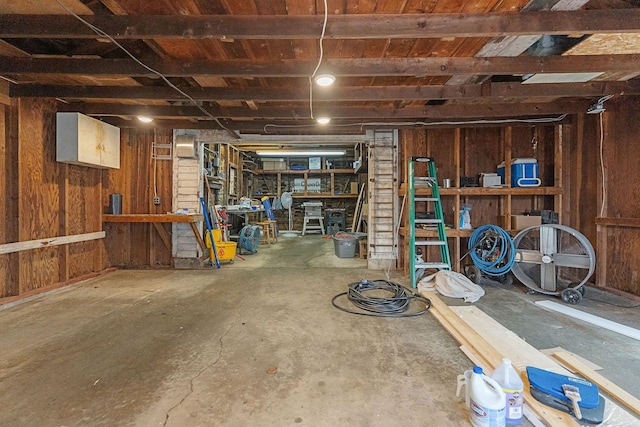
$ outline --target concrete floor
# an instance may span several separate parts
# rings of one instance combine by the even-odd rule
[[[282,238],[275,246],[260,246],[259,253],[217,269],[181,271],[118,271],[0,310],[0,408],[0,426],[406,426],[468,426],[468,413],[463,401],[455,396],[455,377],[473,365],[459,350],[456,342],[431,315],[405,319],[372,318],[342,313],[331,306],[331,298],[357,279],[385,279],[384,272],[366,270],[366,260],[336,258],[332,241],[316,236]],[[530,303],[541,296],[529,295],[519,287],[504,288],[492,282],[486,285],[487,294],[477,305],[539,348],[561,346],[605,367],[601,372],[640,398],[640,345],[635,341],[550,314]],[[620,309],[587,300],[580,307],[638,327],[638,309]],[[406,279],[393,274],[391,280],[406,284]]]

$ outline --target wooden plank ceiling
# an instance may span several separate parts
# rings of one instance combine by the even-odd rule
[[[59,98],[66,110],[84,112],[122,126],[139,126],[136,115],[153,115],[157,127],[224,128],[249,133],[334,133],[359,132],[372,127],[413,126],[417,123],[502,118],[551,117],[585,111],[589,105],[604,95],[640,94],[640,2],[633,0],[327,0],[326,34],[320,44],[325,11],[324,0],[31,0],[18,2],[0,2],[0,76],[10,82],[11,96]],[[316,74],[331,73],[338,78],[333,86],[324,89],[310,82],[317,66]],[[329,126],[319,127],[314,120],[322,115],[333,118]]]

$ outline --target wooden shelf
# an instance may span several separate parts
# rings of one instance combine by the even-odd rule
[[[308,194],[300,193],[293,193],[292,198],[302,199],[317,198],[328,198],[326,199],[333,198],[337,199],[344,198],[357,198],[359,194],[341,194],[317,193],[306,193]],[[266,193],[262,194],[255,194],[251,197],[260,198],[265,196],[270,197],[277,197],[277,195],[272,193]]]
[[[303,170],[269,170],[260,169],[256,170],[256,175],[268,175],[277,177],[276,190],[279,194],[283,188],[282,181],[291,181],[292,177],[283,177],[283,175],[292,176],[296,176],[295,180],[304,179],[304,188],[296,188],[299,190],[305,190],[293,193],[293,198],[331,199],[329,198],[342,199],[357,198],[358,194],[339,192],[347,189],[336,186],[336,175],[354,175],[357,183],[359,180],[354,169],[327,169],[311,170],[307,169]],[[308,180],[313,179],[318,180],[322,180],[323,184],[321,188],[325,192],[321,193],[309,192]],[[264,188],[268,191],[273,191],[273,188]],[[269,186],[265,182],[265,187]],[[349,180],[353,179],[349,176]]]
[[[204,218],[203,214],[105,214],[101,217],[103,222],[111,222],[146,223],[162,223],[185,222],[191,223],[196,222],[201,222]]]
[[[147,223],[152,224],[160,236],[167,249],[172,250],[171,236],[158,224],[163,223],[189,223],[193,233],[202,251],[206,253],[206,247],[202,237],[195,223],[201,222],[205,219],[203,214],[104,214],[102,217],[102,223]]]
[[[456,187],[446,188],[438,187],[439,193],[446,208],[445,217],[448,223],[458,227],[461,211],[465,203],[472,204],[472,225],[497,224],[514,236],[520,231],[512,229],[512,218],[515,213],[530,212],[543,209],[552,209],[558,212],[562,224],[563,202],[562,144],[561,132],[556,131],[552,134],[536,127],[533,131],[537,137],[546,139],[546,144],[541,144],[536,156],[541,164],[540,176],[548,186],[534,187]],[[491,169],[493,165],[500,161],[510,164],[514,154],[521,155],[528,146],[531,137],[530,133],[517,131],[508,126],[500,130],[499,142],[495,131],[478,132],[460,128],[448,133],[436,132],[432,138],[427,130],[426,147],[423,143],[425,136],[421,135],[414,140],[408,136],[400,158],[407,159],[418,153],[443,159],[438,165],[442,174],[457,183],[465,176],[477,176],[480,171]],[[452,262],[460,260],[467,251],[465,240],[471,236],[474,230],[446,229]],[[409,239],[408,210],[405,210],[399,233],[399,247],[405,248],[399,254],[399,264],[408,276]],[[433,189],[426,185],[415,185],[415,195],[421,197],[430,197]],[[434,229],[416,229],[416,237],[436,237],[438,231]],[[404,181],[399,188],[399,196],[406,196],[408,192],[407,172],[405,167]],[[511,168],[505,168],[505,182],[511,182]],[[436,251],[432,248],[423,248],[427,256],[432,256]],[[430,209],[428,202],[420,205],[420,209]],[[477,157],[479,152],[486,152],[486,158]],[[441,141],[444,137],[452,140]],[[514,142],[514,132],[517,138]]]
[[[543,195],[559,195],[563,193],[563,189],[558,187],[523,187],[519,188],[499,187],[464,187],[462,188],[439,188],[440,196],[447,196],[455,195],[466,196],[503,196],[510,195],[514,196]],[[431,195],[431,188],[426,186],[416,186],[415,190],[415,194],[421,196]],[[402,184],[400,191],[400,195],[406,195],[406,185]]]
[[[475,196],[508,195],[517,196],[538,195],[555,195],[562,194],[562,188],[554,187],[532,187],[512,188],[504,187],[500,188],[496,187],[468,187],[464,188],[452,188],[440,189],[440,195],[447,195]],[[425,189],[424,191],[429,191],[430,195],[430,190]]]
[[[341,194],[317,193],[306,193],[308,194],[300,193],[293,193],[291,198],[357,198],[359,194]]]
[[[446,233],[447,237],[470,237],[474,230],[446,229]],[[416,229],[416,237],[437,237],[438,235],[437,229]],[[406,227],[399,227],[399,234],[404,237],[408,237],[408,231]]]
[[[258,174],[271,174],[269,175],[278,174],[289,174],[298,175],[303,174],[331,174],[335,173],[340,174],[351,174],[355,173],[355,169],[327,169],[311,170],[307,169],[303,170],[271,170],[257,169],[254,171]]]

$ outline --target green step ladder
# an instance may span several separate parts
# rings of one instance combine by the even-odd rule
[[[444,218],[438,185],[435,161],[430,157],[411,157],[408,162],[408,186],[409,208],[408,217],[409,239],[409,248],[410,282],[412,287],[417,287],[416,276],[419,269],[451,270],[451,264],[444,222]],[[435,217],[431,219],[416,219],[416,205],[420,202],[426,202],[432,205]],[[425,246],[439,246],[440,259],[434,261],[424,259],[428,251],[424,251],[419,259],[417,255],[417,248]],[[416,238],[416,226],[424,225],[437,229],[437,236]],[[428,177],[415,177],[415,163],[427,163]],[[416,196],[416,186],[427,186],[431,191],[431,196]]]

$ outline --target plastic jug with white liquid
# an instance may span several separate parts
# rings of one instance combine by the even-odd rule
[[[482,368],[475,365],[469,382],[470,410],[471,422],[474,427],[506,427],[506,421],[505,414],[506,412],[506,398],[501,386],[494,380],[483,374]]]

